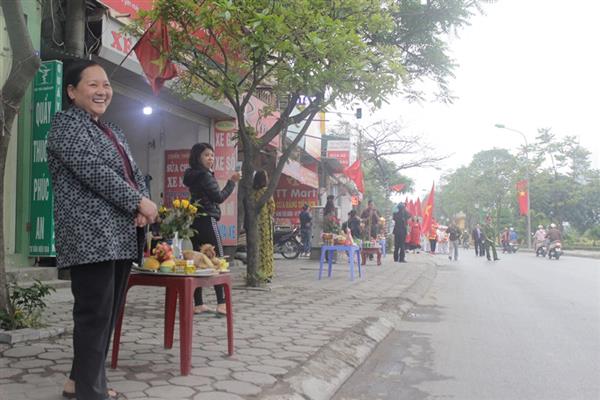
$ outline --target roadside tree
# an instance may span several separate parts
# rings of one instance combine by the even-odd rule
[[[257,212],[273,193],[285,164],[318,112],[337,103],[349,104],[355,101],[378,106],[390,95],[402,91],[407,95],[417,95],[411,89],[411,83],[429,77],[437,82],[443,98],[450,98],[446,81],[451,78],[454,65],[448,54],[445,42],[448,34],[465,25],[484,0],[422,1],[410,0],[352,0],[340,2],[305,0],[249,0],[237,1],[157,0],[151,12],[141,14],[134,29],[141,30],[158,18],[168,22],[172,48],[166,56],[185,67],[175,87],[183,94],[199,93],[215,99],[224,99],[234,108],[237,119],[239,144],[244,151],[241,191],[249,194],[258,156],[276,136],[284,132],[289,125],[299,124],[303,127],[290,146],[283,148],[264,195],[256,201],[247,195],[248,285],[257,285],[258,248]],[[267,131],[257,136],[255,127],[248,127],[244,114],[251,97],[264,90],[270,91],[278,101],[271,104],[273,110],[263,110],[263,116],[279,111],[277,122]],[[301,97],[309,100],[302,112],[294,114],[295,107]]]

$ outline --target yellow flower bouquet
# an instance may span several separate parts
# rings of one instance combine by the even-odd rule
[[[172,208],[168,208],[163,205],[159,210],[160,221],[160,234],[166,239],[173,239],[178,232],[178,238],[186,238],[188,239],[193,236],[196,232],[191,226],[199,209],[187,199],[175,199],[172,204]]]

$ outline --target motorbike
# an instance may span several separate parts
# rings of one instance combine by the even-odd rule
[[[509,242],[506,249],[508,253],[516,253],[519,248],[518,244],[516,241],[513,241]]]
[[[561,242],[559,241],[553,241],[548,247],[548,257],[550,260],[554,257],[557,261],[563,253],[562,252]]]
[[[543,244],[539,244],[536,249],[536,257],[541,256],[541,257],[545,257],[547,253],[547,247],[545,243],[541,243]]]
[[[274,252],[279,253],[286,259],[294,259],[298,257],[302,249],[302,245],[299,236],[299,228],[290,229],[276,229],[274,232],[273,242],[274,246]]]

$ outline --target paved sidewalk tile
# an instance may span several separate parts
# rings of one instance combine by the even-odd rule
[[[235,353],[230,358],[227,354],[226,321],[210,313],[195,316],[191,372],[189,376],[179,376],[179,331],[176,323],[173,349],[163,349],[164,288],[133,287],[127,299],[118,369],[110,370],[110,351],[107,367],[110,386],[126,394],[129,399],[164,399],[231,400],[268,398],[293,399],[306,398],[294,393],[281,393],[280,388],[294,387],[294,377],[310,372],[309,364],[326,365],[328,356],[345,357],[343,370],[352,370],[370,350],[360,340],[375,344],[390,329],[376,319],[389,303],[407,297],[406,292],[433,264],[429,255],[410,255],[408,264],[394,264],[388,254],[381,267],[370,261],[363,268],[363,278],[350,281],[343,256],[339,257],[331,278],[317,279],[318,262],[305,259],[293,260],[276,259],[274,283],[266,290],[250,290],[242,286],[243,267],[234,270],[234,288],[233,292]],[[0,343],[0,399],[60,399],[63,383],[70,369],[72,356],[72,322],[70,289],[59,289],[50,299],[45,319],[48,324],[65,327],[67,332],[60,336],[10,345]],[[205,300],[212,309],[216,303],[212,291],[205,290]],[[356,354],[343,354],[348,346],[355,347]]]

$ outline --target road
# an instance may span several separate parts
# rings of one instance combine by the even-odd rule
[[[333,400],[396,400],[445,399],[468,400],[600,400],[600,260],[564,256],[558,261],[537,258],[531,253],[500,255],[502,259],[495,263],[474,256],[469,250],[456,262],[450,262],[442,256],[437,256],[442,264],[430,291],[404,319],[399,330],[392,332],[378,347],[363,366],[341,387]]]

